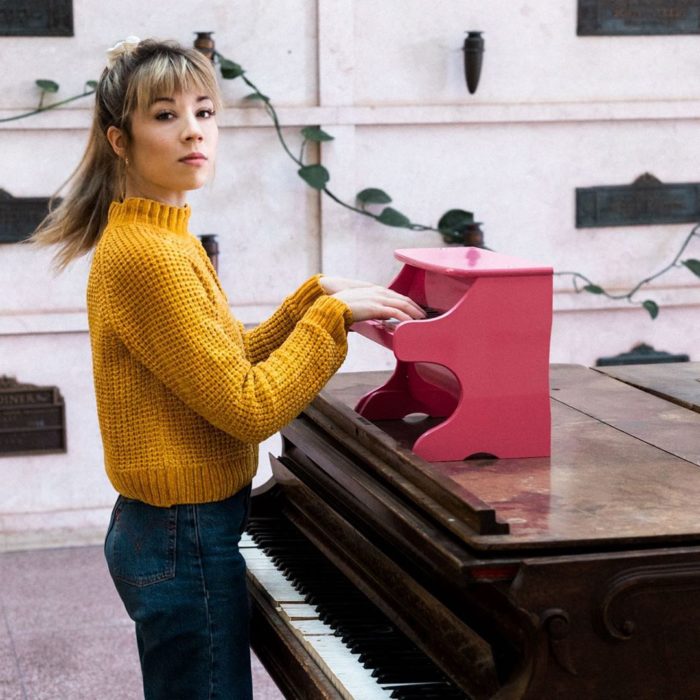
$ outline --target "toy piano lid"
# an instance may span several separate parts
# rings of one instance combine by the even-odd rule
[[[552,268],[518,258],[471,246],[450,246],[438,248],[415,248],[394,250],[394,255],[400,261],[415,267],[457,277],[488,276],[537,275],[552,274]]]

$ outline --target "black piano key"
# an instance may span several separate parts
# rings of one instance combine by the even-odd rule
[[[443,314],[445,312],[431,307],[423,306],[421,307],[426,315],[426,319],[434,318]]]
[[[281,518],[252,518],[247,529],[256,544],[275,562],[284,576],[318,613],[320,619],[333,628],[351,652],[358,655],[360,662],[395,699],[404,700],[436,698],[470,700],[469,696],[453,684],[433,662],[408,638],[289,522]]]

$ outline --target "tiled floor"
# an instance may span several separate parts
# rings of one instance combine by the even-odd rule
[[[137,700],[142,697],[140,674],[132,622],[126,615],[106,570],[101,547],[88,546],[0,553],[0,700]],[[269,678],[258,661],[253,659],[255,700],[281,700],[283,696]]]

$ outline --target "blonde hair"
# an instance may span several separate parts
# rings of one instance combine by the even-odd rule
[[[87,147],[80,163],[52,200],[49,213],[29,239],[29,243],[41,246],[58,245],[59,249],[54,258],[55,266],[62,271],[71,261],[91,251],[106,225],[110,204],[123,196],[125,172],[123,162],[115,153],[105,135],[111,125],[124,132],[128,144],[131,138],[130,125],[131,115],[138,109],[145,110],[159,97],[180,91],[199,90],[211,98],[217,110],[222,102],[212,62],[195,49],[186,49],[174,41],[143,40],[116,58],[103,72],[97,85],[94,114]],[[67,194],[54,207],[58,194],[67,187]]]

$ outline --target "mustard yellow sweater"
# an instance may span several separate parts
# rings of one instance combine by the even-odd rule
[[[97,403],[107,474],[115,489],[125,496],[159,506],[217,501],[229,497],[250,482],[256,470],[258,443],[285,425],[306,406],[343,362],[347,349],[347,329],[352,320],[349,308],[338,299],[325,295],[316,275],[306,282],[265,322],[248,333],[230,312],[227,298],[198,239],[188,232],[189,207],[172,207],[145,199],[132,198],[111,205],[108,222],[96,248],[86,291]]]

